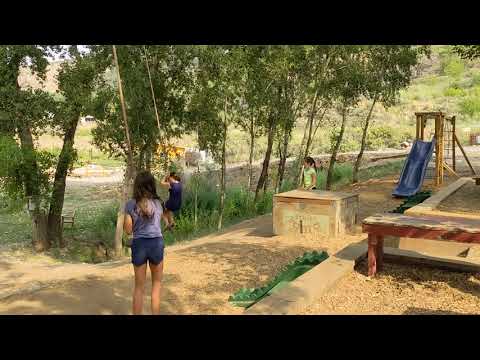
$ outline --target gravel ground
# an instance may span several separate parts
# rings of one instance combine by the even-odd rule
[[[304,314],[437,314],[480,314],[480,274],[459,273],[424,267],[411,267],[386,263],[383,271],[371,280],[367,275],[367,264],[365,260],[358,265],[357,269],[339,282],[336,287],[305,310]]]
[[[480,186],[475,185],[475,183],[467,183],[455,192],[440,203],[437,209],[444,211],[448,211],[458,213],[471,213],[480,214]]]
[[[347,245],[365,238],[363,234],[346,236],[338,239],[330,239],[322,237],[305,237],[291,238],[272,236],[271,216],[263,216],[237,225],[218,233],[188,243],[169,246],[166,250],[162,310],[163,314],[241,314],[243,309],[230,306],[227,298],[241,287],[257,287],[264,284],[286,264],[306,251],[327,250],[331,255]],[[305,311],[306,314],[337,314],[342,313],[357,314],[480,313],[480,279],[478,275],[456,273],[422,267],[407,267],[386,263],[384,272],[371,280],[366,277],[366,266],[363,262],[358,269],[340,281],[338,285]],[[8,291],[14,287],[17,292],[7,298],[0,300],[0,314],[130,314],[131,296],[133,284],[132,268],[128,262],[112,264],[66,266],[36,262],[26,263],[22,262],[0,261],[2,291]],[[395,182],[392,177],[381,180],[372,180],[349,189],[360,194],[360,220],[371,214],[391,210],[400,204],[402,200],[392,199],[391,192]],[[145,313],[149,313],[149,296],[145,300]],[[32,291],[22,291],[23,287]],[[20,283],[25,285],[18,289]]]

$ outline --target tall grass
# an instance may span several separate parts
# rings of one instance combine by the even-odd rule
[[[176,229],[172,232],[164,232],[164,240],[167,245],[182,241],[189,240],[217,231],[219,196],[217,189],[207,178],[201,178],[198,185],[197,202],[197,219],[195,223],[195,190],[186,185],[184,190],[182,208],[176,216]],[[240,187],[227,188],[225,201],[224,216],[224,227],[229,226],[260,215],[271,213],[273,203],[272,199],[274,194],[271,190],[260,196],[259,200],[255,203],[253,193]],[[103,208],[96,219],[91,222],[91,234],[108,245],[112,247],[116,223],[118,205]],[[359,177],[361,181],[399,173],[403,165],[403,159],[382,165],[359,170]],[[335,165],[333,180],[333,188],[338,189],[352,182],[353,166],[349,163]],[[326,180],[326,171],[319,171],[317,181],[319,189],[324,189]],[[286,179],[280,192],[288,191],[296,187],[290,179]]]
[[[78,198],[69,198],[70,203],[83,201],[83,206],[78,206],[74,227],[67,226],[64,230],[64,235],[67,239],[67,248],[63,250],[55,248],[51,250],[51,254],[60,259],[67,261],[94,262],[92,255],[92,248],[98,242],[102,242],[112,249],[117,219],[118,202],[106,199],[99,201],[94,205],[86,206],[89,200],[83,195]],[[177,226],[173,232],[164,232],[164,238],[167,245],[196,238],[217,231],[219,196],[216,186],[206,177],[201,177],[198,182],[197,203],[197,219],[195,223],[195,187],[187,182],[184,189],[182,209],[176,217]],[[271,213],[274,193],[270,190],[261,196],[255,204],[253,192],[240,187],[232,187],[227,189],[225,202],[224,217],[224,227],[261,215]],[[31,241],[31,228],[27,225],[31,222],[26,214],[21,217],[19,212],[15,216],[16,222],[7,227],[4,223],[13,221],[12,214],[6,214],[6,209],[0,212],[0,222],[5,230],[1,240],[6,243],[23,243]],[[400,160],[366,169],[360,169],[359,175],[360,181],[372,178],[378,178],[391,174],[398,174],[404,162]],[[338,189],[350,183],[352,176],[352,165],[348,163],[335,165],[333,180],[333,189]],[[318,171],[318,189],[325,187],[326,171]],[[291,179],[287,178],[281,187],[281,192],[289,191],[295,187]],[[2,219],[2,212],[5,214]],[[165,193],[160,196],[165,197]]]

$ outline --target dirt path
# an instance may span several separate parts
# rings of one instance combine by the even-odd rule
[[[300,237],[295,239],[272,235],[271,216],[263,216],[234,226],[219,234],[214,234],[188,243],[171,246],[166,249],[164,284],[162,300],[163,314],[241,314],[243,309],[230,306],[227,300],[229,296],[241,287],[256,287],[263,284],[291,260],[310,250],[327,250],[331,255],[348,244],[363,239],[364,235],[350,235],[340,239],[330,239],[323,237]],[[57,264],[44,259],[26,263],[0,260],[0,314],[130,314],[133,279],[131,266],[128,259],[120,262],[97,265],[77,264]],[[379,212],[391,210],[401,202],[390,197],[393,185],[392,178],[367,182],[349,189],[360,194],[360,218]],[[148,314],[149,297],[145,301],[145,309]]]

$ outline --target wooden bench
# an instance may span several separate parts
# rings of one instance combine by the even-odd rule
[[[74,225],[75,215],[75,209],[67,209],[63,211],[62,216],[62,230],[64,225],[65,224],[71,224],[71,227],[75,226]]]
[[[428,239],[446,241],[452,241],[464,243],[480,243],[480,224],[477,220],[473,219],[443,216],[409,216],[398,214],[383,214],[371,216],[365,219],[362,224],[363,232],[368,234],[368,272],[369,276],[374,276],[377,271],[381,271],[383,267],[383,259],[384,253],[383,249],[385,236],[392,236],[423,239]]]
[[[475,175],[477,176],[472,176],[472,178],[475,182],[476,185],[480,185],[480,175]]]

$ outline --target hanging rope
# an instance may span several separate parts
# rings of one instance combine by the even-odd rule
[[[156,101],[151,73],[148,58],[149,58],[148,53],[146,46],[143,46],[145,60],[149,81],[151,92],[152,99],[157,123],[159,134],[160,145],[164,147],[164,149],[166,152],[166,157],[164,167],[165,167],[165,171],[168,167],[169,160],[168,157],[168,149],[162,137],[162,135],[159,116]]]
[[[145,57],[145,61],[147,69],[149,80],[152,98],[156,117],[159,133],[160,139],[161,137],[161,129],[159,116],[156,102],[153,84],[151,76],[150,68],[148,59],[148,55],[147,50],[145,46],[143,46],[144,53]]]
[[[133,167],[133,152],[130,137],[130,132],[128,124],[126,108],[123,90],[122,80],[121,80],[119,64],[115,45],[113,45],[113,56],[117,72],[117,76],[119,84],[118,88],[119,90],[120,101],[122,110],[122,115],[125,128],[126,136],[128,151],[127,155],[130,167],[132,167],[129,171],[130,172],[129,176],[132,176],[131,171],[132,173]]]

